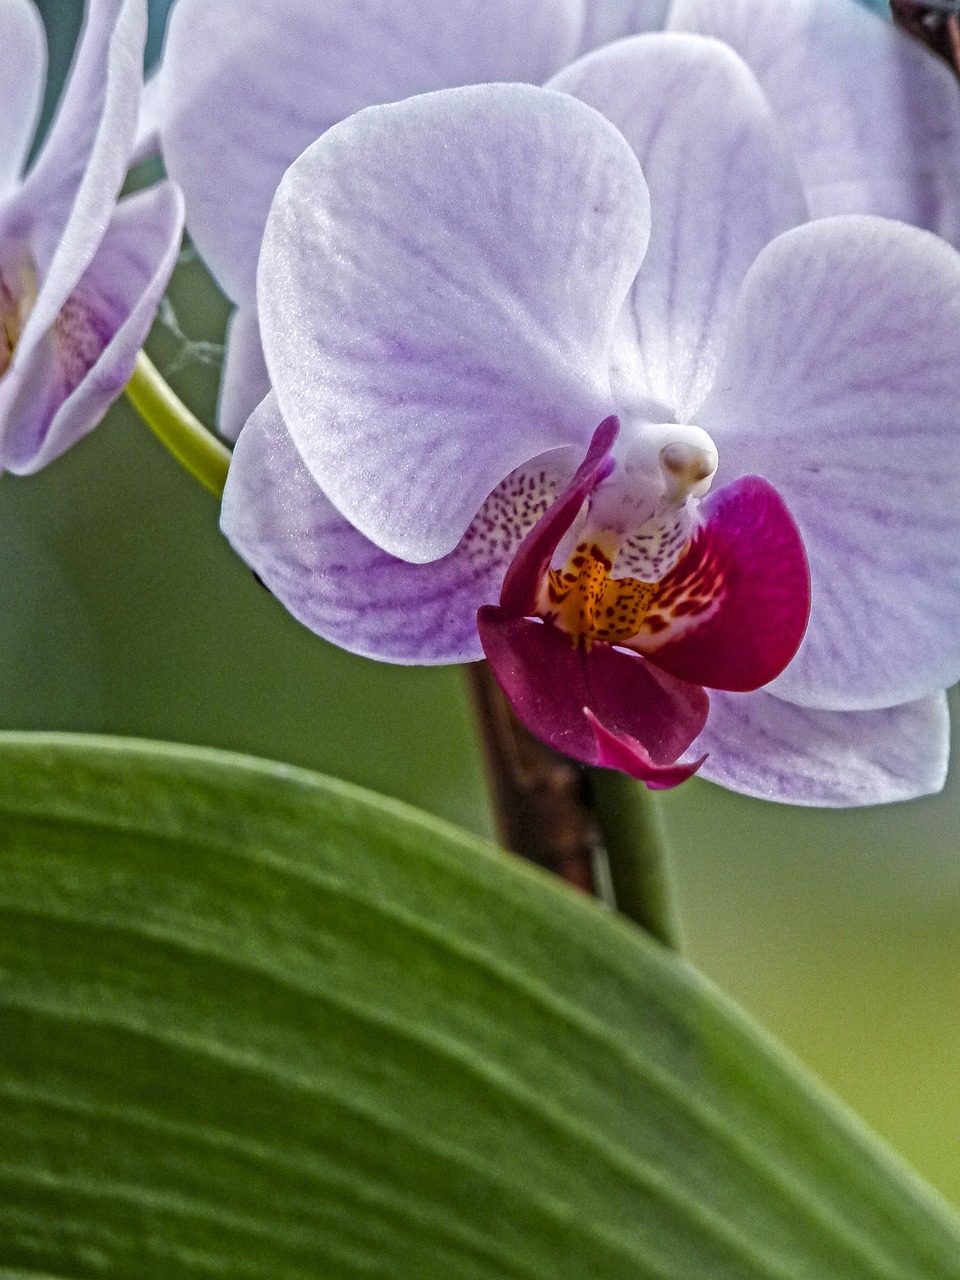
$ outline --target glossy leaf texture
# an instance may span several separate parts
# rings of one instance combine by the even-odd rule
[[[0,736],[0,1276],[149,1279],[209,1277],[450,1280],[755,1280],[914,1280],[960,1276],[960,1233],[946,1209],[688,965],[597,905],[487,846],[402,806],[291,768],[197,749],[68,737]]]

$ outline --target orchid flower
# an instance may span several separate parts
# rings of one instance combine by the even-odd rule
[[[70,76],[52,127],[37,158],[22,178],[21,173],[32,140],[42,96],[46,56],[42,25],[31,0],[0,0],[0,92],[6,95],[3,141],[0,145],[0,469],[29,474],[50,462],[91,430],[126,385],[176,260],[182,223],[182,198],[170,182],[117,203],[136,129],[146,20],[145,0],[91,0]]]
[[[613,21],[628,21],[634,30],[663,22],[663,0],[632,0],[613,14],[584,12],[583,0],[375,0],[242,0],[226,6],[223,0],[179,0],[171,15],[154,104],[144,125],[145,139],[158,129],[167,170],[185,192],[188,232],[215,278],[237,308],[230,322],[218,418],[221,431],[232,440],[269,387],[258,330],[255,290],[256,265],[269,205],[284,171],[325,129],[360,109],[432,90],[488,81],[542,82],[577,55],[588,24],[598,42]]]
[[[953,72],[919,42],[853,0],[674,0],[662,6],[665,30],[706,35],[721,40],[741,56],[757,78],[789,140],[801,177],[812,216],[870,212],[930,229],[960,247],[960,97]],[[592,27],[608,41],[652,30],[654,16],[648,7],[637,12],[624,0],[591,0]],[[582,44],[585,51],[600,41]]]
[[[237,309],[229,325],[218,419],[221,431],[232,440],[269,387],[257,318],[254,273],[270,200],[287,166],[328,127],[362,108],[445,87],[492,81],[542,82],[578,54],[622,37],[665,28],[715,36],[739,52],[760,80],[794,148],[813,214],[878,213],[929,228],[960,245],[960,106],[949,71],[922,47],[851,0],[590,0],[406,0],[246,0],[224,8],[224,0],[179,0],[172,14],[162,63],[142,124],[144,147],[160,138],[167,170],[185,192],[188,229],[208,266]],[[868,63],[870,75],[851,74]]]
[[[760,89],[741,61],[713,41],[667,34],[615,44],[544,88],[491,86],[445,91],[362,112],[329,131],[288,170],[269,214],[257,296],[273,390],[242,430],[227,482],[222,525],[237,550],[298,619],[352,652],[401,663],[467,662],[486,653],[519,714],[534,731],[581,759],[614,764],[658,786],[675,782],[702,759],[702,775],[742,792],[800,803],[842,805],[904,798],[942,786],[948,749],[944,689],[960,675],[960,370],[954,357],[960,314],[960,255],[928,232],[864,215],[808,222],[800,178]],[[804,547],[813,584],[809,625],[796,657],[809,602]]]

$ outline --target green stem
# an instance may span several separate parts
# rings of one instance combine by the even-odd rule
[[[593,802],[592,807],[604,845],[616,904],[621,912],[669,947],[679,948],[680,932],[675,910],[664,828],[656,796],[646,788],[625,775],[602,769],[590,769],[588,773]]]
[[[126,395],[152,432],[185,469],[218,498],[223,494],[231,455],[229,449],[213,436],[175,394],[142,350],[137,359],[133,375],[126,389]]]
[[[521,724],[486,661],[465,666],[484,756],[498,834],[502,844],[516,854],[553,872],[573,886],[608,903],[666,945],[676,947],[679,932],[672,908],[663,829],[655,799],[640,783],[607,770],[584,767],[544,744]]]

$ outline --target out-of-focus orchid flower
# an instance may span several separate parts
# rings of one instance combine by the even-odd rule
[[[587,51],[621,37],[660,30],[665,24],[670,6],[670,0],[584,0],[584,14],[580,50]]]
[[[852,0],[675,0],[661,6],[664,29],[706,35],[723,41],[743,58],[754,73],[786,133],[800,172],[812,216],[867,212],[899,219],[933,231],[960,247],[960,99],[955,78],[946,64],[887,20]],[[592,29],[607,41],[652,30],[652,6],[636,8],[624,0],[591,0]],[[583,49],[601,43],[594,37]]]
[[[54,123],[34,164],[20,177],[36,126],[45,73],[46,53],[42,26],[31,0],[0,0],[0,97],[4,97],[4,128],[0,148],[0,469],[29,474],[53,460],[93,428],[128,381],[177,257],[182,221],[182,200],[171,182],[117,203],[136,131],[146,17],[145,0],[90,0],[74,62]]]
[[[665,0],[631,0],[613,13],[593,13],[593,0],[392,0],[178,0],[171,16],[157,88],[157,113],[144,120],[145,140],[158,118],[166,168],[185,193],[188,231],[210,269],[237,309],[229,330],[218,419],[222,433],[233,439],[269,387],[257,325],[254,274],[267,213],[283,171],[327,128],[360,109],[436,89],[492,81],[542,82],[580,52],[586,24],[593,45],[615,21],[628,21],[635,31],[662,23]]]
[[[261,578],[305,625],[352,651],[392,661],[425,664],[488,657],[520,715],[545,738],[583,759],[618,765],[658,786],[676,782],[708,751],[702,774],[737,790],[798,803],[843,805],[906,798],[943,785],[948,720],[942,690],[960,676],[960,372],[953,354],[960,318],[960,256],[933,235],[878,218],[849,216],[809,223],[799,176],[760,89],[741,61],[713,41],[676,35],[639,37],[558,78],[610,117],[561,92],[513,85],[439,92],[351,117],[306,151],[285,176],[270,214],[259,271],[259,304],[273,389],[241,433],[225,493],[223,529]],[[809,601],[797,521],[813,576],[811,620],[798,655],[775,680],[798,644]]]

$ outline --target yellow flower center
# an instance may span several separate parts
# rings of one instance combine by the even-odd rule
[[[599,541],[579,542],[563,570],[550,569],[544,590],[543,616],[566,631],[576,643],[581,643],[588,649],[593,641],[615,644],[630,640],[637,634],[660,585],[631,577],[610,577],[614,559]]]
[[[37,288],[35,271],[29,257],[25,255],[15,269],[6,276],[0,271],[0,376],[6,373],[29,314],[36,300]]]

